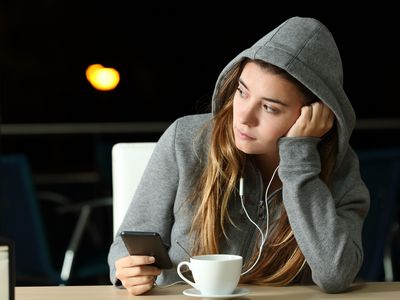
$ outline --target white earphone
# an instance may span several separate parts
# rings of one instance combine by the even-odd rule
[[[265,195],[266,215],[266,228],[265,233],[263,233],[259,226],[251,219],[244,205],[243,199],[244,193],[244,188],[243,177],[240,178],[239,185],[239,195],[241,200],[241,204],[244,211],[246,215],[249,220],[257,229],[260,233],[261,237],[261,243],[259,248],[259,252],[258,256],[256,260],[250,268],[240,274],[243,275],[247,273],[255,267],[259,260],[265,243],[268,235],[269,225],[269,212],[267,199],[268,197],[268,190],[279,167],[279,164],[274,171],[266,189]]]

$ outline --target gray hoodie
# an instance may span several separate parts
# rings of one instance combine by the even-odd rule
[[[327,187],[319,178],[321,167],[317,146],[320,139],[307,137],[293,138],[284,137],[279,140],[280,165],[278,174],[282,182],[282,198],[294,235],[311,271],[313,281],[326,292],[339,292],[345,290],[355,278],[361,266],[363,259],[361,236],[362,226],[369,208],[369,193],[360,176],[357,157],[349,144],[349,139],[355,124],[355,114],[344,91],[341,58],[333,37],[326,27],[315,19],[294,17],[286,21],[236,57],[222,71],[217,81],[212,101],[214,113],[187,116],[176,120],[160,138],[118,232],[125,230],[154,231],[159,232],[165,243],[170,245],[169,254],[175,266],[182,260],[188,260],[187,256],[174,241],[178,241],[186,248],[191,248],[189,232],[195,209],[186,201],[199,172],[207,160],[207,149],[213,114],[222,107],[224,99],[216,99],[218,89],[228,70],[245,57],[264,60],[285,70],[300,81],[329,106],[336,116],[339,136],[339,150],[331,188]],[[222,241],[221,252],[242,255],[245,260],[249,258],[256,242],[257,234],[255,227],[242,213],[239,197],[232,197],[229,209],[230,216],[237,226],[228,229],[229,240]],[[251,218],[262,224],[264,220],[259,204],[263,202],[265,188],[260,171],[248,159],[244,179],[246,208]],[[109,251],[110,279],[116,286],[121,285],[115,277],[115,260],[129,254],[118,234]],[[180,281],[175,268],[164,270],[157,280],[158,285]]]

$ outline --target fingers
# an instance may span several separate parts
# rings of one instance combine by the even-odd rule
[[[301,109],[301,113],[299,119],[300,120],[303,122],[307,123],[311,122],[313,114],[313,109],[312,105],[306,105],[308,106],[303,106]]]
[[[310,105],[304,106],[301,108],[300,115],[296,121],[286,134],[286,136],[291,137],[307,136],[312,137],[321,137],[329,131],[333,126],[335,117],[331,109],[322,102],[315,102]]]
[[[310,119],[310,129],[309,134],[312,136],[321,137],[331,129],[333,125],[334,119],[334,114],[328,106],[322,102],[315,102],[311,104],[311,113],[312,115]]]
[[[128,293],[132,295],[139,295],[143,294],[148,291],[152,289],[153,285],[154,284],[149,284],[145,285],[135,286],[128,288],[127,289]]]
[[[312,116],[311,107],[309,106],[303,106],[300,111],[300,115],[295,122],[291,127],[286,134],[287,137],[292,137],[305,136],[305,133],[307,129],[307,127],[310,122],[311,116]]]
[[[155,259],[155,258],[151,256],[147,256],[131,255],[132,256],[128,256],[118,259],[115,263],[116,268],[120,267],[124,268],[125,267],[130,267],[142,265],[146,265],[154,263]]]
[[[123,275],[126,277],[147,276],[156,276],[160,275],[161,271],[161,270],[154,266],[149,266],[141,265],[143,266],[138,266],[126,268],[123,269]]]
[[[155,277],[161,274],[161,270],[156,267],[148,264],[154,263],[154,257],[146,256],[128,256],[117,260],[115,263],[116,271],[115,275],[121,282],[123,286],[127,289],[130,294],[134,295],[138,295],[150,290],[153,286],[155,279]]]
[[[139,295],[151,290],[154,285],[155,277],[153,276],[145,276],[147,277],[132,278],[128,279],[123,282],[121,281],[123,285],[127,290],[129,294],[134,295]]]
[[[332,115],[333,117],[333,113],[332,112],[327,105],[322,102],[315,102],[310,105],[312,113],[312,116],[310,120],[312,122],[328,120],[328,118]]]

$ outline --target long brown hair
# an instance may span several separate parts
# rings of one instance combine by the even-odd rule
[[[193,242],[192,255],[219,253],[219,241],[223,238],[227,238],[226,229],[227,224],[234,225],[228,213],[228,206],[231,198],[237,196],[236,190],[237,183],[244,169],[246,159],[246,155],[235,147],[233,128],[233,98],[238,85],[238,80],[245,65],[250,59],[244,59],[229,71],[220,86],[216,99],[225,100],[224,104],[214,117],[207,163],[196,185],[192,198],[197,204],[198,208],[190,231],[194,237]],[[279,217],[275,220],[272,227],[274,228],[265,244],[259,261],[250,272],[242,276],[241,281],[250,283],[276,285],[280,286],[289,284],[299,275],[307,269],[305,259],[295,239],[289,223],[287,214],[282,204]],[[336,124],[325,136],[319,144],[321,160],[321,168],[320,178],[328,185],[332,173],[337,152],[337,137]],[[282,76],[297,85],[305,96],[307,105],[320,100],[298,81],[282,69],[259,60],[253,60],[266,71]],[[258,247],[254,247],[252,259],[245,263],[244,269],[252,266],[258,254]]]

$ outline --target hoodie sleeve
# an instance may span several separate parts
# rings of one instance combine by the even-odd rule
[[[312,272],[313,281],[326,292],[332,293],[344,291],[354,280],[362,264],[363,258],[362,241],[361,237],[363,223],[369,208],[369,193],[360,176],[357,157],[350,147],[340,165],[335,170],[332,184],[330,189],[319,177],[321,167],[320,158],[317,146],[320,139],[306,137],[288,138],[280,138],[279,144],[280,158],[279,176],[283,185],[283,200],[294,235],[303,254]]]
[[[108,260],[110,271],[110,279],[113,285],[121,287],[121,283],[116,278],[115,271],[115,261],[122,257],[127,256],[128,253],[119,234],[122,230],[143,231],[154,231],[160,234],[164,242],[170,243],[170,232],[173,221],[173,207],[176,194],[178,178],[178,170],[175,153],[175,134],[177,121],[169,127],[161,137],[156,146],[141,179],[132,201],[128,209],[108,254]]]

